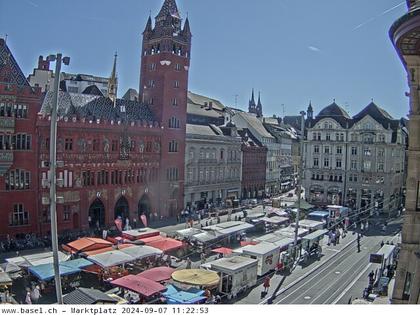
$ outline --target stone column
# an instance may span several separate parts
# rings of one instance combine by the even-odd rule
[[[410,89],[409,140],[408,163],[407,193],[406,198],[404,222],[402,234],[402,240],[400,256],[393,295],[392,303],[407,303],[414,304],[419,302],[420,264],[420,209],[417,208],[418,184],[420,180],[420,97],[420,56],[411,56],[403,56],[407,64],[408,78]],[[409,299],[403,295],[407,272],[412,273],[412,282]]]

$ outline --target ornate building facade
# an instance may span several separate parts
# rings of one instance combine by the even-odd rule
[[[402,203],[403,197],[405,158],[405,152],[407,141],[407,136],[399,120],[395,120],[387,113],[372,102],[358,114],[351,118],[343,108],[334,103],[324,108],[314,119],[310,113],[307,123],[307,139],[305,143],[305,158],[304,185],[308,202],[323,205],[332,204],[349,206],[355,209],[368,208],[374,208],[388,212],[397,210]]]
[[[228,199],[236,199],[240,198],[241,184],[241,167],[242,163],[241,144],[241,139],[236,132],[236,128],[227,126],[222,126],[218,127],[214,125],[196,125],[188,124],[186,138],[186,152],[185,159],[186,163],[185,186],[185,206],[196,207],[201,210],[206,202],[213,203],[216,205],[220,205]]]
[[[183,208],[184,168],[188,77],[191,43],[191,35],[188,18],[181,31],[181,18],[174,0],[165,0],[153,27],[151,18],[147,21],[142,48],[140,86],[140,98],[117,99],[118,84],[115,57],[111,75],[107,80],[106,95],[94,88],[78,93],[73,93],[62,86],[59,95],[57,145],[57,211],[59,231],[84,229],[95,226],[110,226],[118,216],[132,220],[143,214],[150,217],[173,217]],[[49,150],[49,133],[52,92],[44,85],[37,81],[38,87],[31,87],[19,68],[5,42],[1,39],[0,44],[0,186],[0,197],[4,214],[10,220],[0,223],[0,237],[22,235],[29,233],[45,234],[49,232]],[[49,74],[49,68],[41,58],[37,67]],[[48,91],[41,95],[41,87]]]
[[[404,220],[402,234],[402,241],[395,284],[392,299],[392,303],[401,304],[420,304],[420,52],[419,47],[420,41],[419,37],[420,29],[420,1],[416,0],[407,0],[408,12],[394,23],[389,32],[392,41],[403,63],[408,75],[409,97],[410,95],[409,129],[410,139],[408,153],[408,164],[407,187]]]
[[[12,235],[24,235],[38,230],[38,210],[37,206],[38,192],[38,179],[37,154],[38,140],[36,136],[36,118],[40,107],[41,89],[31,87],[18,65],[5,41],[0,38],[0,194],[1,206],[0,213],[3,218],[0,223],[0,237],[4,237],[8,234]]]

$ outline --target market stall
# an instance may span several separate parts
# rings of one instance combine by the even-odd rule
[[[270,271],[275,270],[277,266],[279,259],[280,254],[280,250],[279,246],[278,246],[273,243],[266,242],[262,242],[256,245],[249,245],[241,248],[242,256],[249,257],[257,260],[258,264],[257,275],[260,276],[264,275]]]
[[[183,270],[179,270],[175,271],[172,275],[172,279],[177,283],[184,285],[189,285],[197,287],[203,289],[205,288],[210,289],[218,287],[220,279],[217,272],[200,269],[187,269]]]
[[[113,250],[115,251],[106,252],[101,254],[90,256],[87,259],[97,265],[103,268],[107,268],[119,265],[122,265],[129,262],[136,260],[137,259],[127,254],[120,250]]]
[[[100,249],[110,247],[112,247],[112,243],[108,241],[103,239],[97,238],[84,237],[74,241],[62,246],[64,250],[70,253],[75,253],[86,252]]]
[[[154,267],[156,268],[149,269],[142,272],[138,274],[138,276],[157,282],[161,283],[171,279],[172,274],[175,270],[174,268],[166,267]]]
[[[175,237],[180,240],[190,240],[192,236],[202,233],[203,231],[199,229],[193,228],[187,228],[189,229],[180,230],[175,232]]]
[[[118,300],[106,294],[101,291],[95,289],[85,288],[77,288],[77,289],[63,296],[63,303],[69,305],[96,305],[113,304],[117,304]]]
[[[290,238],[294,238],[295,236],[295,228],[290,226],[289,227],[283,228],[278,230],[274,232],[277,235],[282,235]],[[298,231],[298,237],[300,238],[310,233],[309,232],[307,229],[299,228]]]
[[[126,248],[136,246],[132,244],[120,244],[116,246],[108,247],[104,248],[90,251],[86,251],[82,253],[82,256],[86,257],[88,256],[92,256],[108,252],[115,250],[121,250]]]
[[[166,286],[166,291],[162,295],[166,300],[167,304],[182,304],[186,305],[193,304],[201,304],[205,302],[207,298],[204,295],[205,291],[201,290],[196,290],[192,289],[188,290],[183,290],[171,284]]]
[[[68,291],[79,286],[81,278],[79,273],[84,270],[84,268],[91,266],[93,264],[89,260],[83,259],[78,259],[62,262],[59,263],[59,272],[62,282],[63,287],[63,291]],[[54,267],[52,263],[51,263],[29,267],[28,272],[40,281],[46,283],[48,288],[50,289],[46,291],[53,291],[55,285],[54,282]]]
[[[126,289],[130,291],[135,294],[128,294],[124,296],[125,299],[130,300],[135,303],[141,303],[139,304],[148,303],[153,303],[154,300],[160,296],[160,294],[166,290],[166,287],[156,282],[140,276],[129,275],[113,281],[112,280],[111,284],[120,288]],[[124,294],[123,292],[120,292],[120,296]]]
[[[120,249],[121,253],[127,254],[137,260],[139,260],[151,257],[154,258],[158,255],[161,255],[163,252],[159,249],[149,246],[143,245],[145,246],[132,246]]]
[[[307,230],[310,232],[318,230],[322,230],[324,227],[324,223],[319,221],[304,219],[306,220],[300,220],[299,223],[299,228],[302,228]],[[294,227],[296,226],[296,223],[294,223],[290,224]]]
[[[180,241],[170,238],[161,238],[163,239],[156,240],[149,242],[145,243],[149,246],[160,250],[164,253],[170,253],[178,250],[183,248],[184,247],[184,243]]]
[[[20,267],[28,268],[29,267],[34,266],[51,263],[53,262],[53,252],[43,252],[43,253],[28,255],[15,257],[6,259],[6,262],[14,264]],[[60,262],[70,259],[70,256],[65,254],[65,253],[58,251],[58,258]]]
[[[228,299],[233,298],[257,284],[258,260],[247,257],[239,256],[233,256],[235,257],[223,258],[209,263],[210,267],[210,270],[218,272],[221,280],[219,284],[219,292],[228,296]]]
[[[160,235],[160,231],[155,229],[149,228],[145,227],[147,228],[136,229],[127,231],[123,231],[122,234],[123,237],[132,241],[139,240],[155,236],[159,236]]]
[[[233,250],[229,248],[224,247],[221,247],[211,250],[211,252],[216,253],[223,255],[228,255],[232,254]]]

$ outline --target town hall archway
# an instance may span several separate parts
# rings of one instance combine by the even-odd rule
[[[90,219],[89,226],[91,228],[93,228],[97,226],[97,222],[99,222],[99,226],[104,226],[105,224],[105,209],[104,205],[100,199],[96,199],[91,205],[89,209],[89,215]]]
[[[125,197],[121,197],[117,202],[115,206],[114,213],[114,217],[116,218],[121,217],[123,221],[124,222],[126,218],[129,218],[129,205],[127,200]]]

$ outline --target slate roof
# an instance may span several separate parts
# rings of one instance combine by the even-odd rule
[[[127,91],[122,98],[122,99],[126,100],[130,100],[133,101],[139,98],[139,96],[138,92],[134,89],[131,88],[127,90]]]
[[[243,112],[235,112],[235,114],[241,117],[257,132],[258,132],[261,137],[270,138],[274,138],[266,129],[263,124],[261,120],[254,114],[247,113]],[[233,119],[235,122],[234,118]]]
[[[163,4],[161,9],[159,13],[156,17],[156,18],[161,17],[165,17],[169,15],[179,18],[180,18],[180,15],[175,0],[165,0],[164,4]]]
[[[225,107],[221,102],[215,99],[210,98],[205,96],[194,93],[189,91],[188,94],[188,103],[191,103],[197,105],[204,106],[206,102],[208,105],[211,101],[214,109],[221,110],[223,110]]]
[[[0,38],[0,82],[5,82],[22,86],[30,86],[30,85],[18,64],[13,55],[11,51],[7,45],[4,39]]]
[[[81,81],[85,81],[99,83],[104,83],[108,84],[109,80],[109,78],[102,77],[84,74],[74,74],[62,72],[61,75],[62,80]]]
[[[104,96],[103,94],[96,85],[91,85],[87,87],[82,93],[83,94],[95,95],[100,96]]]
[[[60,91],[59,95],[58,116],[65,117],[76,116],[80,118],[85,118],[94,120],[99,119],[103,120],[126,121],[155,121],[153,114],[147,105],[134,101],[129,101],[121,99],[117,99],[115,108],[112,101],[112,100],[106,97],[91,95],[71,93]],[[46,115],[50,113],[53,99],[53,91],[48,91],[45,95],[40,112]],[[121,106],[125,107],[125,112],[121,112]]]
[[[311,123],[312,127],[314,125],[321,120],[328,117],[333,119],[339,123],[343,128],[346,128],[349,123],[351,123],[351,118],[345,110],[334,102],[330,105],[321,110],[314,120],[313,119]]]
[[[68,294],[63,297],[64,304],[90,305],[95,304],[99,302],[104,303],[102,302],[116,304],[118,301],[115,299],[98,290],[94,289],[82,288],[77,288],[77,289]]]
[[[256,138],[248,128],[246,128],[238,130],[238,133],[241,137],[243,141],[243,144],[249,147],[263,147],[263,146],[260,141]]]
[[[284,124],[286,124],[294,128],[295,129],[300,131],[301,127],[301,116],[284,116],[283,120]]]
[[[395,126],[395,121],[393,117],[383,109],[377,106],[375,103],[371,102],[368,106],[363,109],[363,110],[353,117],[354,123],[355,123],[361,120],[366,116],[369,115],[379,123],[381,123],[383,127],[387,129],[389,126],[389,124]]]
[[[217,136],[217,134],[210,126],[186,124],[186,132],[187,134],[198,135],[213,136]]]

